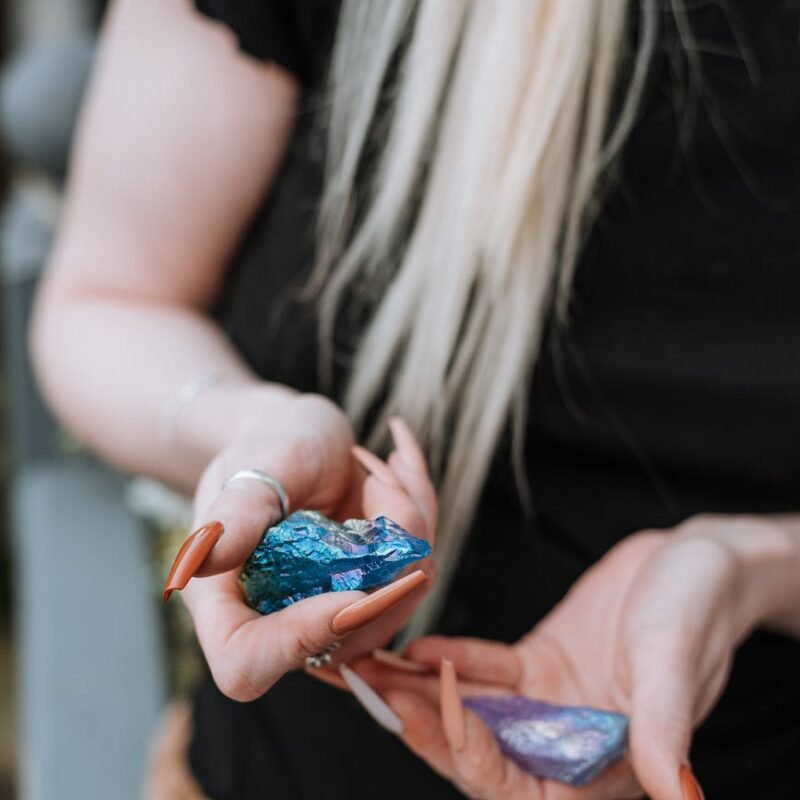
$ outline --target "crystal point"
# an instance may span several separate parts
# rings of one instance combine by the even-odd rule
[[[629,718],[622,714],[586,707],[559,706],[515,695],[495,697],[472,697],[464,700],[464,705],[477,713],[493,733],[503,753],[528,772],[538,777],[576,786],[582,786],[592,781],[625,753]]]
[[[250,605],[262,614],[271,613],[302,599],[329,591],[368,590],[388,584],[409,565],[430,555],[431,549],[427,541],[415,537],[386,517],[378,517],[374,520],[348,520],[343,523],[332,521],[318,512],[301,510],[294,513],[266,531],[257,547],[242,569],[240,580]]]

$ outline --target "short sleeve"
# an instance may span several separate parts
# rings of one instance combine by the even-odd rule
[[[236,36],[242,51],[260,60],[274,62],[292,73],[306,86],[316,85],[324,74],[338,14],[338,3],[330,0],[195,0],[196,7],[203,14],[228,26]]]

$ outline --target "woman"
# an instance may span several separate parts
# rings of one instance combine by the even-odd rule
[[[166,591],[182,588],[212,675],[197,694],[190,765],[205,793],[216,798],[399,797],[695,798],[707,796],[795,798],[800,787],[800,569],[797,426],[798,289],[793,261],[800,245],[798,4],[725,3],[663,9],[650,2],[438,2],[346,2],[338,18],[331,3],[201,0],[200,11],[227,22],[239,41],[180,0],[118,0],[112,11],[76,149],[65,219],[37,310],[32,346],[43,386],[64,422],[107,459],[195,492],[196,532],[177,560]],[[232,575],[279,512],[281,484],[293,508],[316,507],[332,515],[387,513],[420,535],[437,535],[439,577],[410,627],[440,634],[413,641],[402,662],[368,654],[392,640],[434,582],[429,563],[378,595],[325,594],[261,619],[243,605]],[[630,750],[627,760],[582,790],[536,780],[504,758],[476,717],[461,710],[455,672],[466,690],[494,685],[551,701],[616,709],[631,715]],[[333,663],[352,663],[383,699],[367,701],[391,731],[378,729],[327,667],[293,671],[340,641]],[[392,422],[397,447],[386,464],[362,449],[351,455],[354,431],[382,447],[390,415],[401,414],[420,439],[438,477],[440,521],[423,459],[407,426]]]

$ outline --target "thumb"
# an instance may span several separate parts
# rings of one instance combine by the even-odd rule
[[[301,436],[269,437],[224,451],[209,464],[198,483],[194,504],[196,529],[217,522],[223,532],[195,573],[199,576],[215,575],[240,567],[253,552],[267,529],[278,522],[285,513],[306,507],[329,513],[352,476],[352,466],[346,445],[338,458],[326,453],[323,446],[316,447]]]
[[[688,765],[688,756],[691,742],[694,712],[694,680],[688,665],[678,663],[676,658],[654,657],[656,651],[650,650],[649,655],[634,666],[629,744],[631,764],[640,784],[653,800],[702,800],[703,794]]]

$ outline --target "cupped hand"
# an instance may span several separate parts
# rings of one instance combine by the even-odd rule
[[[431,558],[417,564],[390,585],[369,595],[359,591],[333,592],[306,599],[264,617],[247,605],[237,579],[241,568],[267,528],[281,517],[276,491],[258,480],[236,480],[222,488],[226,478],[242,469],[257,469],[277,479],[287,491],[292,511],[303,508],[318,510],[333,519],[385,515],[419,537],[432,541],[436,524],[436,496],[428,475],[425,459],[408,428],[397,418],[390,423],[396,446],[387,463],[353,444],[353,435],[346,417],[333,403],[318,395],[296,395],[276,412],[222,452],[207,467],[198,484],[194,506],[196,532],[185,543],[168,580],[164,598],[179,588],[192,616],[197,635],[216,683],[225,694],[243,702],[260,696],[287,671],[302,666],[306,658],[341,642],[340,657],[349,658],[386,643],[406,622],[424,594],[434,569]]]
[[[696,800],[703,797],[687,764],[693,728],[711,711],[726,683],[735,648],[756,624],[755,603],[742,562],[723,534],[729,531],[752,537],[751,520],[703,517],[689,520],[673,532],[645,532],[627,538],[581,577],[561,603],[532,632],[513,646],[474,639],[425,638],[411,644],[404,657],[430,668],[429,676],[391,668],[371,658],[357,662],[356,671],[385,698],[402,720],[407,745],[471,797],[489,800],[617,800],[647,795],[655,800]],[[566,705],[589,705],[630,715],[629,750],[627,757],[586,787],[576,788],[536,779],[502,755],[493,737],[475,714],[461,708],[454,682],[437,677],[443,658],[452,663],[460,679],[461,695],[509,692]],[[769,523],[760,532],[769,536]]]

